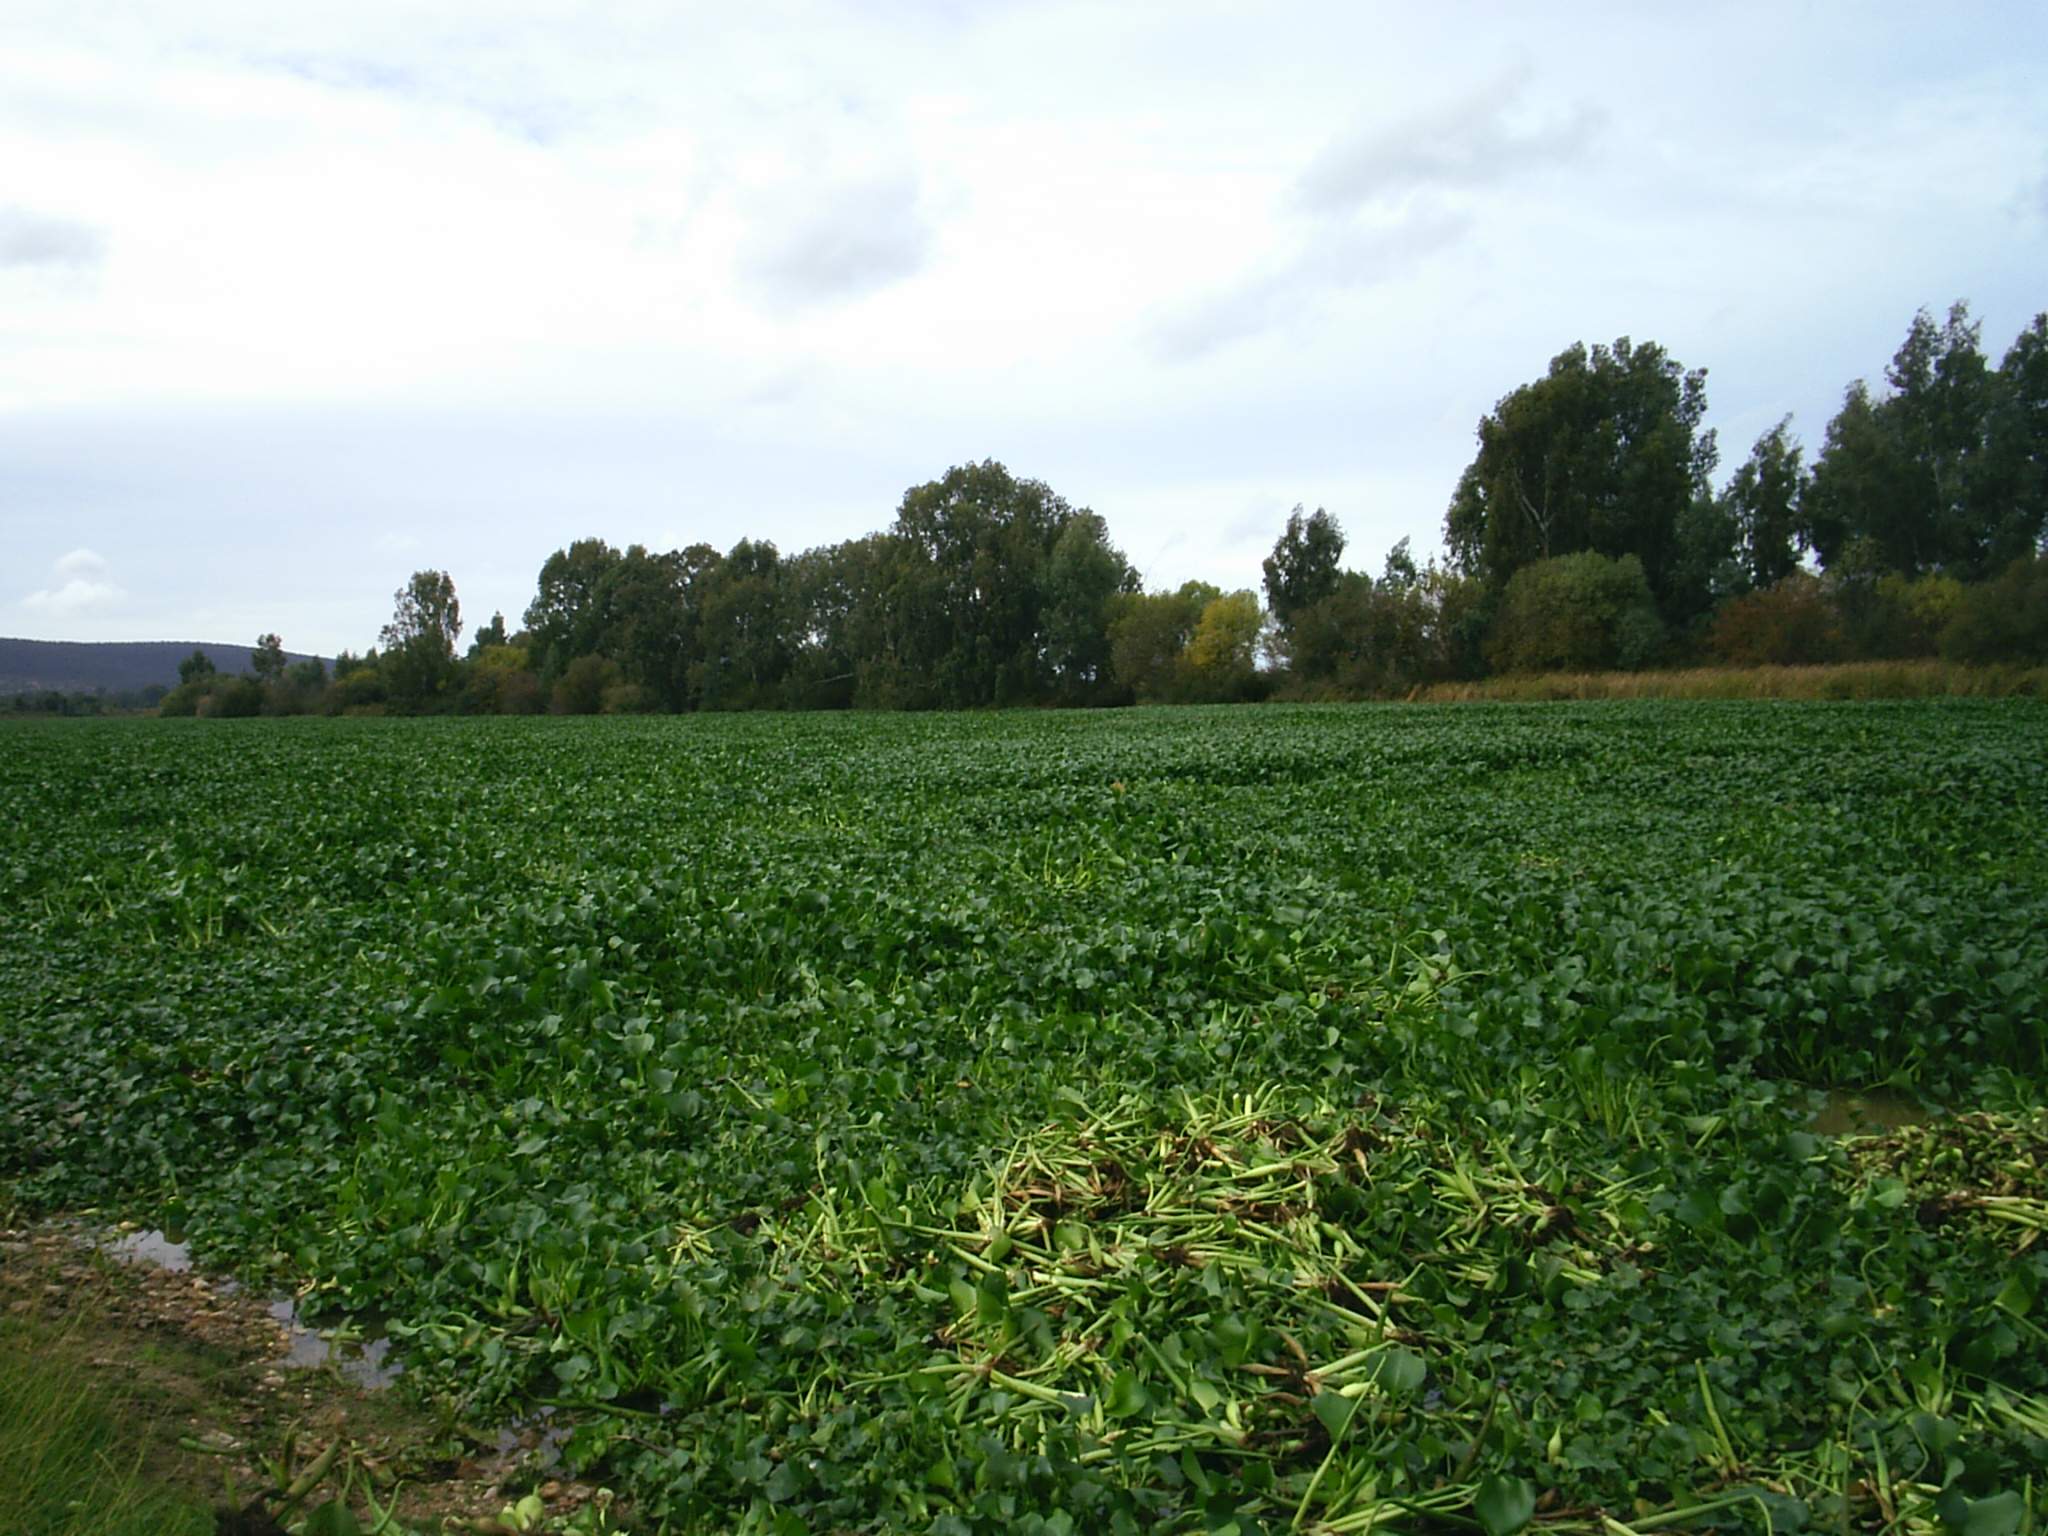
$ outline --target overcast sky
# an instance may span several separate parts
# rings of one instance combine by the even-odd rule
[[[1291,505],[1327,506],[1367,569],[1402,535],[1430,553],[1480,415],[1574,340],[1653,339],[1708,375],[1725,474],[1784,412],[1812,450],[1849,379],[1880,375],[1916,308],[1969,299],[1993,361],[2048,297],[2048,12],[2033,4],[1718,5],[1010,4],[925,0],[686,6],[667,0],[307,0],[7,0],[0,8],[0,633],[43,638],[246,640],[274,628],[298,651],[367,647],[411,570],[448,569],[473,628],[499,607],[516,623],[547,553],[583,535],[662,548],[767,536],[789,552],[886,527],[905,488],[989,456],[1100,512],[1149,583],[1252,586]]]

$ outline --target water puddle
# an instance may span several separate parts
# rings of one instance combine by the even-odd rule
[[[160,1230],[152,1229],[125,1233],[112,1242],[101,1245],[102,1249],[121,1263],[147,1264],[172,1273],[182,1273],[192,1268],[189,1244]]]
[[[296,1304],[289,1299],[277,1299],[268,1304],[269,1314],[287,1329],[287,1352],[283,1364],[288,1368],[316,1368],[332,1364],[342,1376],[364,1390],[379,1390],[391,1385],[403,1371],[402,1363],[390,1358],[391,1341],[375,1323],[360,1337],[324,1334],[303,1325]]]
[[[1841,1136],[1869,1135],[1892,1129],[1926,1123],[1929,1113],[1912,1099],[1882,1090],[1873,1089],[1860,1092],[1829,1090],[1811,1128],[1819,1135]]]
[[[304,1325],[295,1301],[284,1297],[267,1303],[268,1314],[286,1329],[286,1355],[281,1363],[289,1369],[312,1369],[332,1365],[345,1378],[366,1391],[389,1387],[404,1370],[401,1361],[390,1358],[391,1342],[377,1322],[359,1335],[337,1331],[324,1334]],[[127,1232],[95,1246],[121,1263],[147,1265],[172,1273],[184,1273],[193,1269],[189,1243],[176,1233],[149,1229]],[[242,1287],[230,1278],[210,1282],[211,1289],[223,1297],[239,1294]]]
[[[530,1418],[516,1420],[497,1431],[496,1450],[502,1464],[508,1466],[518,1459],[531,1458],[531,1464],[545,1470],[554,1468],[561,1460],[561,1449],[573,1432],[571,1425],[554,1423],[555,1409],[543,1406]]]

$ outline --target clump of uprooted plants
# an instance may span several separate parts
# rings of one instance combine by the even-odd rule
[[[1128,1529],[1163,1523],[1219,1530],[1546,1529],[1611,1533],[1695,1525],[1787,1529],[1820,1524],[1997,1533],[2037,1518],[2041,1494],[2020,1469],[2048,1442],[2048,1400],[2032,1382],[2043,1336],[2031,1314],[2048,1172],[2040,1117],[1973,1115],[1846,1142],[1811,1136],[1781,1105],[1678,1123],[1670,1146],[1589,1159],[1585,1137],[1499,1101],[1472,1116],[1418,1115],[1372,1099],[1341,1106],[1278,1092],[1084,1108],[1022,1136],[968,1185],[929,1199],[899,1190],[829,1191],[748,1233],[767,1255],[753,1333],[714,1335],[701,1360],[669,1377],[659,1415],[590,1423],[581,1453],[634,1460],[643,1480],[683,1464],[661,1448],[746,1406],[755,1416],[761,1509],[841,1495],[950,1532],[1010,1519],[1021,1529]],[[885,1370],[815,1351],[798,1367],[768,1364],[783,1296],[801,1293],[829,1316],[864,1318],[903,1334]],[[848,1463],[880,1442],[900,1466],[921,1443],[923,1476],[864,1486]],[[741,1495],[698,1466],[697,1493],[727,1504]],[[688,1275],[703,1234],[686,1233],[670,1257]]]

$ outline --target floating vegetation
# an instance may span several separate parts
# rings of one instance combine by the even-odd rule
[[[549,1454],[622,1493],[618,1518],[669,1531],[1079,1531],[1891,1529],[2001,1536],[2041,1528],[2048,1447],[2048,1139],[2040,1107],[2048,1057],[2048,715],[2022,701],[1848,706],[1734,704],[1131,712],[1110,715],[257,723],[242,731],[116,721],[11,730],[0,779],[14,812],[0,840],[0,1174],[24,1207],[103,1210],[182,1231],[202,1265],[294,1297],[305,1326],[389,1338],[407,1391],[442,1398],[475,1423],[543,1423]]]

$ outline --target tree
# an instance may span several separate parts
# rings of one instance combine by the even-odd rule
[[[1118,594],[1137,591],[1138,575],[1109,539],[1105,520],[1091,510],[1071,514],[1055,540],[1045,568],[1043,624],[1046,649],[1058,700],[1072,704],[1103,702],[1112,683],[1112,658],[1109,631],[1111,602]]]
[[[1362,573],[1344,572],[1335,591],[1297,615],[1289,644],[1290,666],[1294,676],[1313,690],[1352,697],[1385,696],[1401,693],[1444,669],[1440,653],[1440,610],[1430,580],[1415,568],[1405,538],[1388,553],[1383,576],[1376,582]]]
[[[1681,520],[1694,500],[1705,495],[1718,452],[1713,431],[1700,429],[1706,408],[1705,370],[1686,371],[1655,343],[1632,344],[1625,336],[1610,346],[1576,344],[1552,360],[1545,377],[1512,392],[1478,425],[1479,452],[1462,475],[1445,519],[1446,546],[1458,570],[1479,576],[1498,594],[1517,571],[1535,562],[1583,551],[1637,558],[1659,603],[1673,597]]]
[[[617,661],[626,684],[640,687],[662,706],[677,711],[701,705],[704,611],[724,558],[709,545],[695,544],[683,550],[654,554],[636,544],[614,558],[598,578],[591,602],[572,640],[578,654],[599,654]]]
[[[1403,592],[1416,587],[1422,579],[1413,559],[1410,539],[1404,536],[1390,548],[1384,561],[1380,587],[1386,591]]]
[[[1791,416],[1786,416],[1757,439],[1748,458],[1733,474],[1722,497],[1733,518],[1739,558],[1748,586],[1758,589],[1769,588],[1797,568],[1800,550],[1800,506],[1810,479],[1802,463],[1803,448],[1791,433]]]
[[[786,618],[792,652],[785,694],[789,703],[802,708],[847,708],[857,702],[883,704],[894,683],[886,645],[885,606],[896,558],[892,535],[880,534],[808,551],[786,562]]]
[[[287,685],[299,693],[308,697],[315,695],[327,684],[327,670],[324,663],[317,657],[309,657],[288,666],[284,679]]]
[[[596,653],[607,626],[604,608],[605,578],[624,557],[600,539],[584,539],[550,555],[539,572],[537,595],[525,611],[523,622],[531,637],[535,655],[545,678],[558,678],[576,656]]]
[[[392,697],[401,708],[418,710],[430,707],[450,688],[455,676],[455,647],[462,628],[459,605],[452,580],[444,571],[417,571],[394,595],[394,619],[379,632],[384,654],[383,667]]]
[[[1972,580],[1986,576],[2026,544],[2026,512],[2014,516],[2014,493],[2021,480],[2004,472],[2025,458],[1996,446],[2000,430],[2019,418],[2003,416],[2000,408],[2012,389],[2004,369],[1993,375],[1979,347],[1980,329],[1959,301],[1939,327],[1924,309],[1916,314],[1886,373],[1887,393],[1877,396],[1860,380],[1850,386],[1832,422],[1801,509],[1807,539],[1831,572],[1852,546],[1864,546],[1856,561],[1910,578],[1934,569]]]
[[[1984,457],[1978,479],[1979,502],[1984,514],[1980,525],[1983,542],[1982,563],[1989,570],[2004,572],[2016,561],[2041,550],[2048,535],[2048,314],[2040,314],[2011,344],[1996,375],[1986,426]]]
[[[181,684],[194,684],[216,675],[216,667],[204,650],[195,648],[191,655],[179,662],[178,673]]]
[[[1051,680],[1043,633],[1045,567],[1060,532],[1077,511],[1042,482],[1015,477],[1001,464],[992,460],[952,468],[941,478],[906,491],[891,530],[895,539],[885,603],[886,647],[903,695],[897,702],[942,707],[972,707],[1042,701],[1049,696]]]
[[[258,682],[269,684],[281,681],[288,663],[280,638],[276,633],[260,635],[250,656],[250,670]]]
[[[1291,633],[1296,616],[1335,591],[1341,575],[1340,561],[1346,542],[1339,524],[1321,507],[1305,518],[1297,504],[1271,554],[1262,563],[1265,590],[1272,615],[1284,633]]]
[[[576,657],[565,669],[552,690],[551,708],[553,713],[592,715],[601,712],[606,693],[624,681],[618,663],[594,653]]]
[[[1895,430],[1911,469],[1909,487],[1930,548],[1922,561],[1963,574],[1978,573],[1984,540],[1978,527],[1977,485],[1992,394],[1991,376],[1980,345],[1981,327],[1969,318],[1966,303],[1952,304],[1944,324],[1937,328],[1925,309],[1917,313],[1886,375],[1894,393],[1890,404]],[[1917,575],[1918,567],[1901,567],[1902,574]]]
[[[470,659],[474,659],[487,649],[505,646],[508,641],[503,612],[496,611],[487,625],[481,627],[474,633],[468,655]]]
[[[708,709],[744,709],[777,703],[777,691],[790,662],[790,637],[783,618],[783,574],[780,553],[772,542],[741,539],[721,561],[706,570],[699,592],[701,660],[692,674],[698,705]]]
[[[1243,590],[1214,597],[1203,607],[1185,652],[1187,670],[1199,696],[1210,700],[1232,700],[1250,697],[1256,691],[1258,646],[1266,617],[1254,592]]]
[[[1117,685],[1143,702],[1161,702],[1181,697],[1189,685],[1184,658],[1201,616],[1210,603],[1222,597],[1221,590],[1206,582],[1190,581],[1174,592],[1118,594],[1109,604],[1109,635],[1112,675]]]

